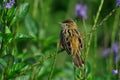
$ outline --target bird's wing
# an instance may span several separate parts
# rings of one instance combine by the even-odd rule
[[[63,31],[61,31],[60,36],[60,44],[62,45],[63,49],[65,49],[68,54],[71,54],[71,44],[69,34],[66,30],[64,34]]]
[[[82,50],[84,48],[82,36],[76,28],[75,31],[75,32],[77,36],[79,44],[79,49]]]

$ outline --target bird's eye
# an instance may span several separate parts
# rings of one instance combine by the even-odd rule
[[[65,26],[68,26],[68,24],[65,24]]]

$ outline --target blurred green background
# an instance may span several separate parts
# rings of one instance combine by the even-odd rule
[[[15,0],[13,7],[8,9],[4,7],[9,2],[9,0],[5,2],[1,0],[0,3],[0,49],[0,80],[119,80],[120,78],[120,47],[119,49],[120,43],[120,9],[118,8],[116,9],[116,0],[104,0],[102,8],[97,23],[97,27],[95,31],[92,30],[92,27],[101,2],[101,0]],[[77,23],[79,31],[84,35],[84,48],[82,52],[82,55],[85,60],[85,67],[81,68],[75,68],[72,62],[72,56],[67,55],[65,51],[58,54],[55,52],[59,49],[57,45],[59,38],[61,27],[58,23],[63,21],[67,19],[73,19]],[[81,4],[86,6],[86,14],[87,18],[85,19],[80,16],[75,16],[76,10],[76,4]],[[90,47],[87,45],[89,41],[90,32],[94,33],[93,34]],[[88,53],[87,58],[85,58],[87,47],[91,48]],[[116,10],[113,13],[112,10]],[[113,15],[109,15],[110,12]],[[100,25],[98,24],[103,23]],[[108,16],[108,18],[105,17]]]

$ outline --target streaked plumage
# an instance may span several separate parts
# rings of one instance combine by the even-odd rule
[[[68,54],[71,55],[72,55],[73,59],[73,62],[75,66],[80,67],[81,67],[84,62],[81,56],[80,57],[80,53],[83,48],[83,43],[81,35],[78,30],[77,27],[76,23],[72,20],[66,20],[61,23],[61,24],[63,28],[62,29],[60,35],[60,45],[61,45],[63,49],[65,49]]]

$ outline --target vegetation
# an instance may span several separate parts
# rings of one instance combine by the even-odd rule
[[[119,80],[120,78],[120,26],[119,21],[120,23],[120,10],[119,6],[120,4],[120,0],[108,0],[110,1],[104,0],[1,0],[0,3],[0,80]],[[65,51],[58,53],[58,51],[61,48],[56,44],[58,44],[61,27],[58,23],[63,21],[67,19],[73,19],[77,23],[79,30],[83,35],[84,41],[84,49],[80,52],[85,61],[85,65],[80,68],[76,68],[72,63],[72,57],[68,55]]]

